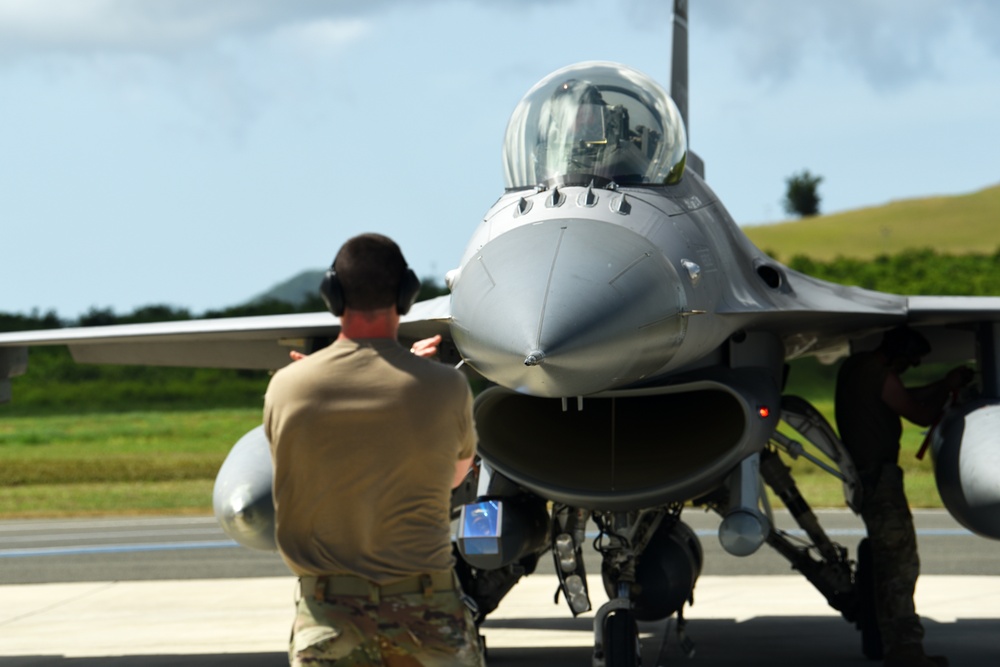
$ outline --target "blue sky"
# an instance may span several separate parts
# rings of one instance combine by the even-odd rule
[[[380,231],[397,239],[418,274],[440,277],[457,263],[469,235],[502,190],[501,143],[508,115],[531,85],[557,68],[583,60],[621,61],[669,86],[671,3],[666,0],[367,0],[283,0],[0,0],[0,312],[54,311],[74,318],[94,305],[125,313],[138,306],[165,303],[199,312],[242,302],[302,270],[326,267],[343,240],[362,231]],[[1000,4],[987,0],[752,0],[691,0],[691,148],[705,159],[708,181],[741,225],[783,220],[784,179],[804,168],[822,176],[822,209],[827,212],[877,205],[896,199],[971,192],[1000,182]]]

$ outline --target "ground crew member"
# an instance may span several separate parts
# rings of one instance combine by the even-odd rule
[[[884,665],[895,667],[938,667],[949,664],[943,656],[926,656],[923,647],[924,630],[915,609],[913,598],[919,567],[915,532],[903,485],[903,473],[898,464],[902,427],[900,416],[920,426],[930,426],[939,419],[950,393],[971,381],[973,371],[964,367],[953,369],[940,381],[918,388],[905,388],[899,376],[909,367],[918,365],[931,348],[924,336],[907,327],[899,327],[886,333],[877,350],[854,354],[844,362],[838,374],[835,401],[835,413],[841,439],[851,455],[861,478],[863,495],[861,513],[866,526],[871,549],[876,590],[876,615],[883,642]]]
[[[321,290],[332,312],[340,317],[341,332],[333,344],[275,373],[265,396],[264,422],[273,455],[276,534],[280,555],[299,579],[300,590],[289,650],[290,665],[352,666],[373,665],[420,667],[483,665],[476,629],[454,573],[450,531],[450,494],[467,472],[476,446],[471,393],[463,376],[453,368],[424,358],[428,349],[407,350],[396,341],[399,319],[414,302],[420,284],[395,243],[382,235],[365,234],[346,241],[325,278]]]

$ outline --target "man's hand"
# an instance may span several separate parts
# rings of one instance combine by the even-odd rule
[[[974,371],[970,368],[966,366],[961,366],[953,369],[945,376],[944,383],[950,391],[955,391],[965,386],[971,382],[974,376]]]
[[[435,335],[435,336],[415,342],[410,348],[410,352],[419,357],[428,358],[433,356],[437,353],[438,347],[442,339],[441,335]]]

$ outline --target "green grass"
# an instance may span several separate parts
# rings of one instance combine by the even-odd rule
[[[924,437],[924,429],[904,422],[904,432],[901,443],[900,465],[904,471],[907,498],[912,507],[925,508],[939,508],[943,506],[935,482],[931,457],[929,452],[922,461],[915,458]],[[791,466],[793,476],[807,502],[814,508],[841,508],[845,506],[842,482],[803,457],[793,461],[785,454],[781,454],[785,464]],[[831,462],[820,452],[807,445],[806,451],[827,463]],[[780,501],[769,491],[769,496],[774,506],[781,506]],[[828,418],[832,416],[820,405],[816,405]],[[790,437],[804,443],[791,432]],[[832,402],[828,407],[832,412]]]
[[[197,480],[88,483],[35,484],[0,488],[0,519],[145,514],[200,515],[211,514],[213,479],[198,479]]]
[[[212,490],[215,476],[229,450],[244,433],[260,423],[259,409],[225,409],[172,412],[99,413],[72,415],[8,417],[0,419],[0,518],[129,514],[211,514]],[[919,463],[912,457],[923,437],[917,427],[906,428],[901,462],[906,470],[910,503],[916,507],[941,507],[929,459]],[[814,507],[844,507],[841,483],[804,459],[792,462],[785,456],[806,500]],[[822,375],[833,371],[819,366],[792,373],[800,379],[790,387],[798,393],[808,388],[817,407],[832,420],[832,400],[821,395],[826,383]]]
[[[211,513],[211,491],[216,473],[234,443],[247,431],[261,423],[260,409],[224,409],[169,412],[102,413],[46,416],[10,416],[0,419],[0,517],[169,512],[174,513]]]
[[[236,408],[260,406],[270,376],[264,371],[236,371],[228,369],[215,369],[79,364],[74,362],[67,348],[58,346],[30,348],[27,373],[11,380],[12,402],[0,406],[0,421],[15,416],[92,413],[186,411],[213,408]]]
[[[796,255],[806,255],[816,260],[829,261],[839,256],[866,259],[885,254],[892,255],[907,249],[934,248],[938,253],[957,254],[991,254],[1000,247],[1000,227],[995,223],[1000,209],[1000,186],[994,186],[971,194],[945,197],[933,197],[892,202],[881,206],[775,224],[744,227],[743,231],[758,247],[784,262]]]
[[[915,457],[924,439],[926,429],[904,421],[899,464],[904,471],[907,496],[911,506],[923,508],[939,508],[943,506],[934,479],[932,459],[929,451],[922,461]],[[823,365],[811,357],[792,362],[788,382],[785,393],[805,397],[819,410],[831,425],[835,425],[833,393],[838,365]],[[840,480],[803,458],[793,461],[785,453],[781,457],[791,466],[794,478],[808,503],[814,507],[846,507]],[[908,372],[903,378],[907,385],[920,385],[932,381],[944,373],[946,367],[928,364]],[[783,424],[781,430],[805,446],[808,453],[829,464],[830,460]],[[771,495],[772,501],[781,504]]]

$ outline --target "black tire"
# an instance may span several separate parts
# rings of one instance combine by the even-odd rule
[[[604,631],[604,646],[606,667],[637,667],[639,663],[638,629],[632,612],[626,609],[622,609],[614,612],[606,617]]]
[[[881,660],[883,656],[883,650],[882,639],[877,620],[875,605],[876,593],[871,548],[869,539],[865,538],[860,543],[858,549],[858,564],[855,581],[858,593],[858,602],[859,606],[856,624],[861,633],[863,655],[870,660]]]

